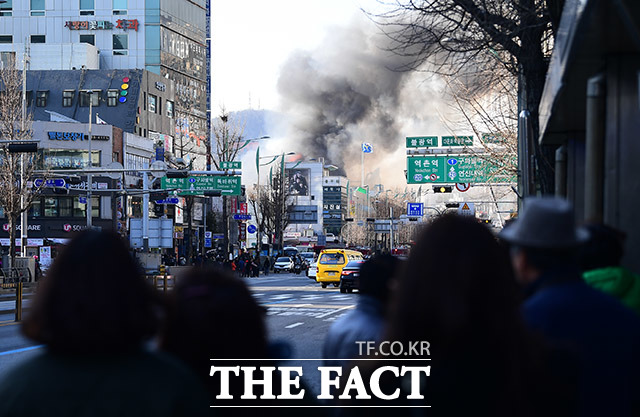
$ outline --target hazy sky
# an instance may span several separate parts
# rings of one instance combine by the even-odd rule
[[[212,110],[215,116],[223,104],[230,111],[252,108],[273,109],[277,108],[277,97],[276,86],[281,65],[294,50],[312,48],[318,45],[332,25],[344,25],[357,13],[361,13],[360,7],[370,8],[375,6],[375,0],[248,0],[241,1],[228,0],[212,0]]]

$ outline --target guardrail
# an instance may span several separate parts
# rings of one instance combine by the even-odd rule
[[[31,282],[33,277],[29,268],[22,268],[15,267],[11,268],[0,268],[0,284],[22,282]]]
[[[34,297],[37,286],[36,283],[14,282],[0,284],[0,315],[7,314],[14,314],[14,320],[17,322],[22,321],[23,313],[29,309],[29,306],[24,305],[26,300],[30,300]]]

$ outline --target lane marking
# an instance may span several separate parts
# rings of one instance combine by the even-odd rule
[[[316,317],[316,318],[320,319],[339,312],[344,310],[353,308],[356,306],[346,306],[348,307],[341,308]]]
[[[0,356],[3,356],[33,350],[41,348],[45,346],[46,345],[35,345],[37,346],[32,346],[24,348],[17,349],[3,352],[0,352]]]
[[[304,324],[304,322],[299,322],[286,326],[284,327],[288,329],[289,329],[297,327]]]

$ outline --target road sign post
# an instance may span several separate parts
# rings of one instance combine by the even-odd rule
[[[408,203],[407,206],[407,216],[414,217],[422,217],[423,215],[423,203]]]

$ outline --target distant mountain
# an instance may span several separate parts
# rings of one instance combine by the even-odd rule
[[[271,110],[260,110],[249,109],[230,113],[230,118],[245,124],[244,132],[243,136],[246,138],[255,138],[267,135],[274,136],[277,134],[275,130],[281,125],[283,118],[282,114]]]

